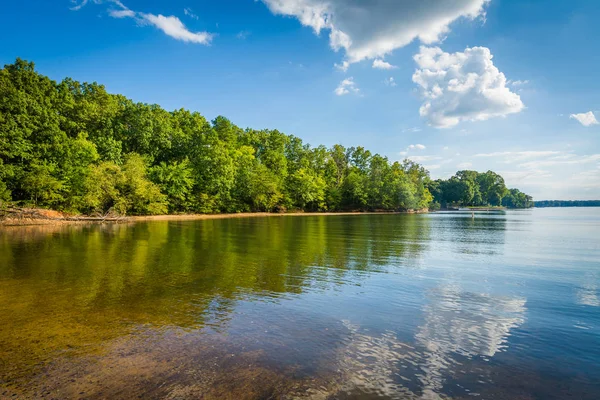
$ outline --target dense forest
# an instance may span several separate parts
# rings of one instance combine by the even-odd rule
[[[366,210],[414,210],[458,204],[467,205],[504,205],[510,207],[531,207],[531,198],[515,189],[508,190],[500,176],[492,172],[461,171],[447,181],[431,181],[427,169],[412,161],[392,162],[361,147],[325,146],[312,147],[296,137],[274,130],[241,129],[221,115],[209,123],[201,114],[181,109],[169,112],[156,105],[137,103],[120,95],[108,94],[103,85],[78,82],[68,78],[58,83],[36,72],[33,63],[19,59],[0,70],[0,202],[56,209],[74,213],[94,214],[112,212],[119,214],[209,213],[302,210],[311,211]]]
[[[600,207],[600,200],[546,200],[542,201],[535,201],[535,207],[543,208],[550,207]]]

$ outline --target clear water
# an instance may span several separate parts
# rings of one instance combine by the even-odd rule
[[[58,227],[4,228],[0,232],[0,398],[208,398],[222,399],[303,398],[326,399],[473,399],[600,399],[600,209],[574,209],[541,209],[492,213],[438,213],[426,215],[377,215],[281,217]]]

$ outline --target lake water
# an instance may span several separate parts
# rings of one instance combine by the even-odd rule
[[[423,215],[377,215],[278,217],[58,227],[0,228],[0,398],[108,399],[149,398],[263,399],[272,398],[347,399],[600,399],[600,209],[574,209],[540,209],[494,213],[438,213]]]

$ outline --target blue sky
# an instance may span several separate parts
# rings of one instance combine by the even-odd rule
[[[57,80],[66,77],[105,84],[110,92],[121,93],[137,101],[159,104],[168,109],[185,108],[198,111],[210,119],[223,114],[241,127],[274,128],[298,136],[310,144],[362,146],[396,161],[408,157],[429,167],[433,178],[451,176],[457,169],[495,170],[504,176],[509,186],[519,188],[539,199],[600,199],[600,85],[599,72],[600,2],[595,0],[425,0],[409,2],[386,0],[192,0],[33,1],[4,3],[0,16],[0,63],[7,64],[19,57],[35,62],[39,71]]]

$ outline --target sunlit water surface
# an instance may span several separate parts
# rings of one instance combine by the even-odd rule
[[[178,398],[234,399],[291,398],[330,399],[600,399],[600,209],[575,209],[543,209],[491,213],[438,213],[426,215],[379,215],[280,217],[59,227],[4,228],[0,230],[0,398]]]

